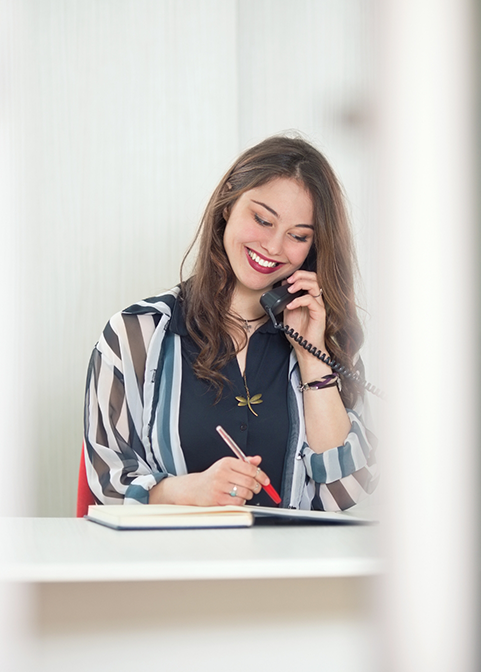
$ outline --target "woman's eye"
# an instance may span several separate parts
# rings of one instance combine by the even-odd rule
[[[307,242],[308,239],[307,236],[300,236],[293,234],[292,235],[292,236],[296,241],[301,242]]]
[[[270,226],[270,222],[268,222],[262,219],[256,214],[254,214],[254,218],[256,222],[262,226]]]

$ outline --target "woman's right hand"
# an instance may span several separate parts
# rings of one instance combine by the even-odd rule
[[[206,470],[202,472],[170,477],[164,479],[149,491],[149,504],[175,504],[205,506],[243,505],[261,490],[262,485],[268,485],[270,481],[267,476],[259,467],[262,458],[258,456],[248,457],[249,463],[233,457],[226,457],[219,460]],[[235,496],[230,495],[234,490]]]

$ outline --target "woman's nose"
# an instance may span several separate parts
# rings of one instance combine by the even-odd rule
[[[261,242],[261,244],[267,255],[274,256],[280,256],[282,253],[282,245],[283,237],[280,232],[267,231],[266,234],[267,234]]]

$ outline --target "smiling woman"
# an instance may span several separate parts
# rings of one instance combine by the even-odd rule
[[[279,136],[268,139],[244,153],[224,176],[209,202],[198,233],[199,250],[192,274],[173,290],[131,306],[111,319],[93,352],[88,373],[85,421],[85,454],[90,487],[99,503],[169,503],[203,505],[256,504],[273,505],[262,488],[270,483],[281,493],[283,507],[335,510],[350,507],[372,491],[376,482],[372,436],[364,421],[364,396],[350,379],[340,381],[327,364],[315,358],[272,326],[258,301],[262,294],[277,284],[286,283],[293,294],[304,291],[285,306],[289,324],[315,346],[349,368],[362,367],[357,354],[363,338],[355,306],[353,283],[354,254],[341,189],[329,164],[316,149],[301,139]],[[246,463],[230,456],[216,430],[221,424],[249,457]]]
[[[244,193],[234,204],[229,214],[227,207],[224,214],[227,221],[224,236],[224,245],[230,264],[237,279],[237,290],[243,287],[247,290],[258,290],[265,291],[275,282],[290,275],[301,266],[307,256],[312,243],[314,226],[310,223],[313,219],[313,205],[309,192],[295,179],[279,178]]]

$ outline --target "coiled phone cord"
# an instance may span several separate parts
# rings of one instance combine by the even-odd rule
[[[381,389],[376,387],[360,377],[359,372],[354,372],[339,364],[327,354],[318,349],[310,343],[286,324],[277,321],[271,311],[266,309],[274,324],[275,328],[281,331],[291,338],[307,351],[311,354],[331,367],[336,372],[347,378],[351,379],[359,386],[378,397],[385,400],[385,395]]]

